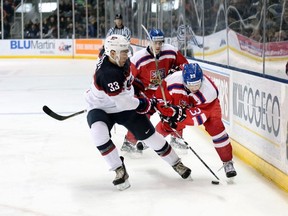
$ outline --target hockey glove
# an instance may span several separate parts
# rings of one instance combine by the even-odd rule
[[[173,121],[172,120],[171,118],[166,116],[160,115],[160,118],[163,125],[162,126],[163,129],[168,132],[172,132],[174,128],[175,130],[177,127],[177,122]]]
[[[177,106],[169,104],[166,105],[162,102],[156,104],[156,109],[160,112],[163,117],[164,118],[171,121],[175,122],[179,122],[183,121],[186,117],[186,110],[181,108],[180,106]]]
[[[149,99],[145,97],[142,97],[138,98],[140,103],[139,104],[137,108],[136,107],[136,112],[138,112],[140,114],[148,114],[152,115],[155,112],[154,107],[155,107],[157,103],[157,99],[154,98],[150,99]]]
[[[168,71],[168,75],[170,75],[177,71],[178,70],[176,70],[172,68],[173,69],[169,69]]]
[[[156,106],[158,102],[156,98],[151,98],[150,100],[151,106],[150,110],[146,113],[151,116],[152,115],[156,112]]]
[[[134,88],[134,94],[139,97],[142,91],[143,92],[145,91],[145,87],[142,81],[139,79],[137,78],[135,76],[133,81],[132,84]]]
[[[180,71],[182,69],[178,66],[177,66],[175,67],[174,67],[168,70],[168,75],[170,75],[177,71]]]

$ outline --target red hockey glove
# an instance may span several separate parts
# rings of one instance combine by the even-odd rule
[[[163,117],[164,118],[168,120],[169,119],[174,122],[179,122],[183,121],[186,117],[186,110],[181,108],[180,106],[177,106],[169,104],[165,105],[164,101],[156,104],[156,109],[160,112]]]

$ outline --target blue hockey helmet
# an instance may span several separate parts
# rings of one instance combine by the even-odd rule
[[[191,63],[189,64],[185,64],[182,73],[183,79],[186,86],[190,89],[190,87],[197,86],[200,88],[202,80],[203,80],[203,74],[202,70],[198,64],[196,63]]]
[[[152,29],[149,31],[149,35],[150,37],[153,42],[158,41],[164,42],[164,33],[159,29],[153,29],[155,28]]]

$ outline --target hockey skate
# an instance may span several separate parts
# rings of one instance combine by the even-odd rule
[[[117,188],[117,189],[121,191],[126,189],[130,187],[131,186],[128,180],[129,176],[126,170],[124,163],[124,157],[120,156],[120,158],[122,161],[122,166],[118,167],[115,171],[116,172],[116,176],[114,180],[113,179],[113,183]]]
[[[171,135],[170,144],[174,149],[177,153],[182,154],[187,154],[188,152],[188,146],[185,144],[183,139],[172,136]]]
[[[184,179],[188,179],[189,176],[190,178],[191,179],[190,175],[191,173],[191,169],[187,167],[184,165],[183,164],[180,159],[179,159],[176,164],[172,166],[175,171]]]
[[[135,153],[142,154],[142,150],[137,149],[136,145],[135,145],[126,139],[126,138],[125,136],[123,144],[120,150],[124,152],[131,153]]]
[[[237,174],[237,173],[233,165],[233,161],[231,159],[230,161],[224,162],[223,165],[226,175],[227,178],[235,177]]]

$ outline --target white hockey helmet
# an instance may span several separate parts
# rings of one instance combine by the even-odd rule
[[[115,35],[115,34],[108,36],[105,40],[104,47],[106,56],[110,56],[110,53],[113,49],[116,53],[116,55],[119,59],[120,57],[120,52],[123,51],[129,50],[130,43],[128,39],[124,36],[120,35]]]

